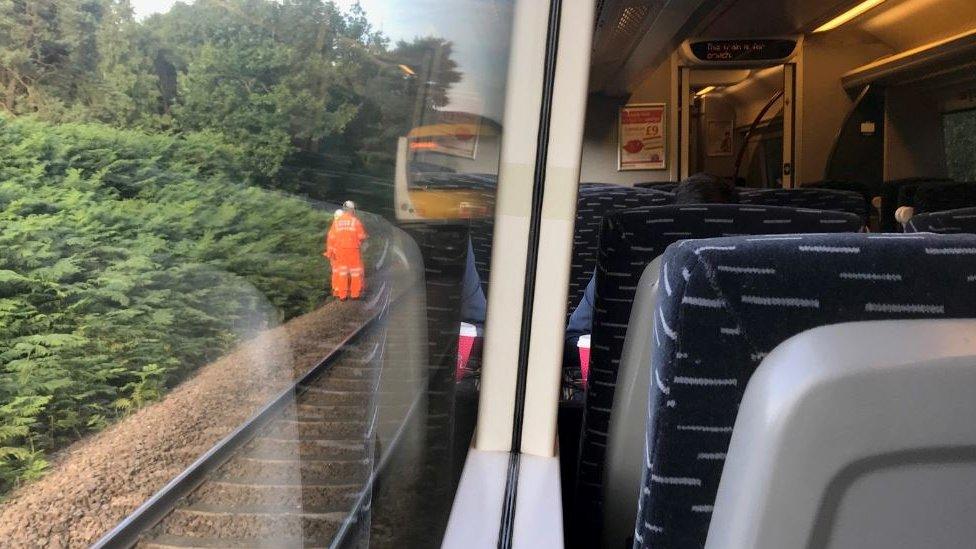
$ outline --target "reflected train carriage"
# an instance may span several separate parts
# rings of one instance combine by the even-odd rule
[[[93,97],[83,100],[29,71],[61,59],[113,59],[108,50],[87,58],[69,44],[111,48],[109,39],[56,41],[44,59],[0,35],[5,114],[0,115],[0,198],[10,251],[0,258],[0,355],[0,535],[13,546],[186,547],[702,548],[976,547],[976,135],[976,1],[967,0],[450,0],[445,2],[198,0],[147,10],[107,1],[105,25],[152,47],[139,71],[154,92],[130,98],[135,125],[108,116]],[[365,294],[358,300],[328,296],[333,257],[319,248],[334,216],[359,215],[368,237],[354,255],[365,264]],[[25,379],[65,349],[65,364],[99,378],[98,390]],[[29,5],[0,9],[4,29],[34,29]],[[80,203],[112,201],[89,216],[62,216],[64,188]],[[87,12],[79,0],[49,0],[41,19]],[[309,161],[330,174],[328,185],[291,180]],[[382,195],[393,208],[369,213],[348,199]],[[37,246],[15,229],[31,222],[38,242],[65,241],[64,252]],[[147,222],[126,230],[108,211],[145,213]],[[83,250],[91,224],[98,220],[104,253]],[[125,277],[139,269],[161,271],[136,284]],[[46,296],[16,314],[12,300]],[[145,156],[155,165],[125,172]]]
[[[460,112],[436,113],[438,123],[412,128],[407,135],[398,140],[394,197],[397,219],[402,223],[430,220],[490,219],[493,215],[494,195],[497,178],[491,175],[496,172],[501,129],[498,123],[475,114]]]

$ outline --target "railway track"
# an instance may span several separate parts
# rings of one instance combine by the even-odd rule
[[[325,358],[175,478],[92,547],[144,547],[153,549],[239,547],[337,547],[361,544],[363,518],[368,516],[373,486],[419,406],[423,376],[410,357],[385,352],[390,338],[411,338],[409,331],[419,321],[406,296],[414,287],[395,292],[385,283],[363,306],[369,312],[365,320],[353,324],[344,339]]]

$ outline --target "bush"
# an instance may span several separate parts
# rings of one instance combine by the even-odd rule
[[[2,492],[21,480],[34,478],[43,471],[45,454],[154,399],[201,364],[211,361],[253,331],[313,309],[327,294],[326,266],[320,255],[323,235],[332,217],[302,201],[248,185],[250,175],[238,151],[211,135],[198,134],[185,138],[148,135],[96,125],[49,125],[28,119],[0,120],[0,482]]]

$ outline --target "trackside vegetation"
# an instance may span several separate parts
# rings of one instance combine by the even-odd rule
[[[332,210],[320,211],[311,204],[355,199],[364,211],[391,216],[395,141],[410,130],[415,113],[447,106],[450,87],[462,80],[451,41],[421,36],[393,41],[371,25],[359,4],[344,9],[326,0],[200,0],[177,2],[165,12],[138,19],[130,0],[0,0],[0,494],[43,473],[51,452],[162,395],[194,369],[214,359],[255,330],[314,309],[328,293],[327,265],[319,253]]]
[[[298,199],[242,183],[235,150],[198,134],[188,139],[81,124],[50,125],[32,120],[0,117],[0,378],[0,489],[5,491],[21,480],[35,478],[44,471],[48,452],[162,395],[166,388],[256,330],[315,308],[327,292],[326,265],[319,253],[331,216]]]

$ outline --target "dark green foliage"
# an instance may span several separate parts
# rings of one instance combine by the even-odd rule
[[[362,175],[392,180],[396,138],[405,134],[420,114],[447,104],[449,88],[461,80],[451,43],[439,38],[424,37],[392,44],[369,24],[363,11],[357,7],[346,13],[324,0],[197,0],[191,4],[178,3],[169,11],[136,23],[127,0],[0,0],[0,106],[10,115],[30,114],[55,122],[97,121],[117,127],[185,134],[203,132],[240,150],[239,163],[261,185],[340,202],[345,188],[363,186]],[[400,67],[412,67],[416,76],[407,75]]]
[[[282,319],[309,311],[325,296],[326,265],[319,254],[330,217],[299,200],[237,183],[235,151],[198,134],[186,140],[128,132],[92,125],[50,125],[21,118],[0,120],[0,404],[0,490],[19,480],[33,478],[43,470],[45,453],[155,398],[196,367],[218,357],[241,338]]]

